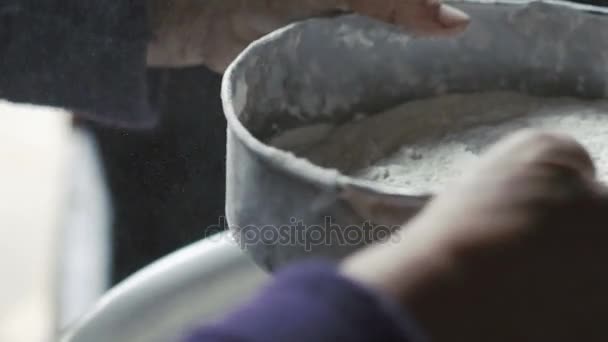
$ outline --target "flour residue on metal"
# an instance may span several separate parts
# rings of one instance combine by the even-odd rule
[[[378,114],[352,120],[340,125],[319,125],[303,127],[285,132],[271,141],[272,145],[289,150],[323,167],[337,169],[346,174],[365,180],[401,188],[413,194],[437,191],[467,169],[485,149],[507,134],[526,128],[537,128],[570,134],[584,145],[589,151],[596,163],[600,179],[608,181],[608,101],[592,101],[566,97],[558,98],[541,98],[510,92],[489,92],[472,94],[450,95],[410,102]]]

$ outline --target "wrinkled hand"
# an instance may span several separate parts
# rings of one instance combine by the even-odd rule
[[[543,133],[522,132],[506,139],[488,152],[476,169],[430,203],[428,207],[399,233],[399,241],[373,247],[350,258],[344,264],[344,274],[396,297],[413,316],[433,341],[494,341],[608,341],[608,328],[604,321],[608,314],[608,199],[605,188],[595,181],[592,161],[583,148],[567,137]]]
[[[413,34],[436,35],[454,34],[463,31],[468,23],[468,18],[464,13],[449,6],[440,4],[437,0],[205,0],[147,0],[149,4],[149,11],[154,38],[149,45],[148,54],[148,66],[183,66],[204,64],[221,73],[233,59],[252,41],[272,31],[295,21],[313,17],[324,16],[339,13],[355,12],[398,25]]]

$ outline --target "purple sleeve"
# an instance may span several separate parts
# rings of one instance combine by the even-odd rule
[[[253,342],[284,341],[295,342],[320,342],[349,341],[353,342],[398,341],[424,341],[413,328],[397,305],[377,294],[341,276],[333,264],[322,262],[308,262],[291,267],[279,273],[273,283],[268,286],[252,301],[236,312],[216,324],[200,328],[183,341],[188,342],[222,342],[226,341]]]

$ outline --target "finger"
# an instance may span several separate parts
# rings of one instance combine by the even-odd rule
[[[591,185],[594,175],[593,162],[584,148],[573,139],[567,136],[553,133],[528,130],[524,130],[502,140],[490,149],[479,161],[475,167],[444,192],[438,195],[408,226],[402,233],[407,238],[422,241],[431,240],[449,249],[458,249],[467,248],[480,239],[488,242],[501,240],[505,234],[509,235],[528,227],[540,215],[544,213],[532,208],[552,208],[581,195],[586,197],[593,192]],[[446,233],[445,227],[450,227],[450,233]]]
[[[437,35],[458,33],[466,29],[470,21],[470,17],[465,13],[460,10],[448,5],[442,4],[437,0],[391,0],[381,1],[359,0],[351,0],[352,9],[356,12],[402,27],[412,33],[426,35]]]
[[[486,153],[480,162],[479,166],[485,172],[502,172],[523,167],[546,166],[556,168],[562,168],[574,171],[580,176],[591,180],[595,179],[595,168],[591,157],[584,147],[571,137],[567,135],[543,131],[529,130],[523,130],[507,137],[498,143]]]

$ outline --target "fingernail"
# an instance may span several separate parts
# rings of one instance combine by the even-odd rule
[[[438,17],[438,21],[444,26],[450,28],[467,25],[470,21],[470,17],[462,11],[456,8],[446,5],[442,5],[439,9]]]

